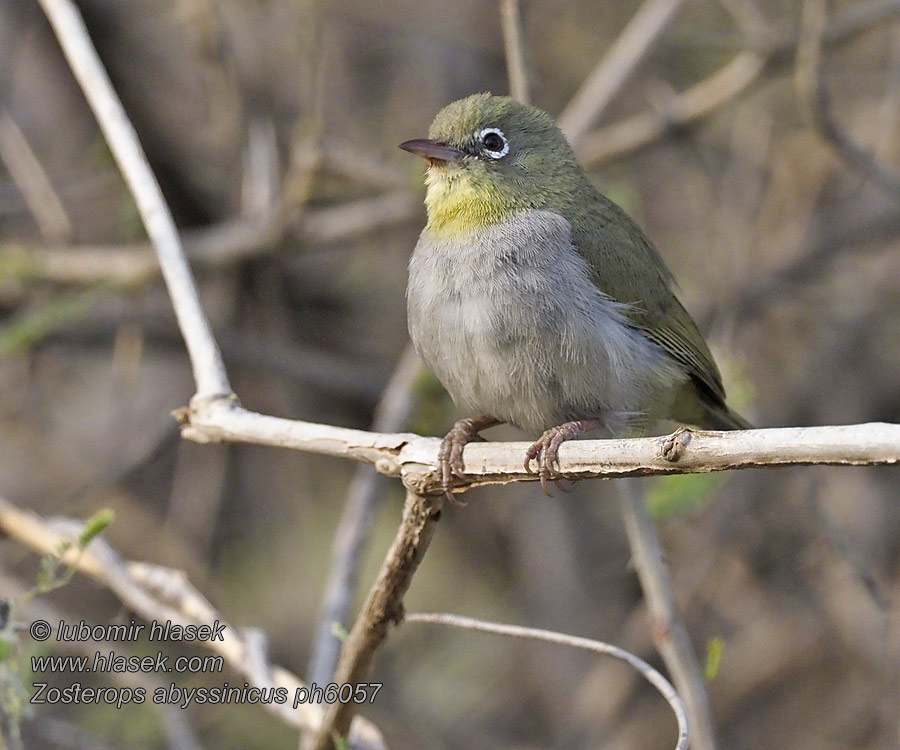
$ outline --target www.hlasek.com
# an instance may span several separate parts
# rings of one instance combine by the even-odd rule
[[[174,683],[154,689],[151,696],[145,687],[85,687],[80,681],[64,687],[53,686],[46,682],[33,682],[34,693],[29,702],[33,704],[103,704],[121,707],[131,703],[142,704],[150,697],[153,703],[175,705],[184,709],[193,704],[285,704],[292,700],[293,709],[304,703],[373,703],[382,683],[336,684],[303,686],[296,688],[292,699],[286,687],[255,687],[246,682],[241,686],[225,684],[212,687],[180,687]],[[168,673],[189,674],[221,672],[225,664],[222,656],[180,656],[173,658],[161,651],[152,656],[123,655],[112,652],[95,651],[93,655],[75,656],[44,655],[31,657],[32,672],[36,675],[43,673]],[[146,626],[133,621],[128,625],[89,626],[83,620],[76,624],[60,621],[56,629],[55,641],[129,642],[138,640]],[[175,625],[170,621],[152,621],[146,634],[150,641],[170,641],[183,642],[224,641],[225,624],[217,620],[211,625]],[[49,640],[54,628],[47,620],[36,620],[29,626],[33,639],[41,642]]]

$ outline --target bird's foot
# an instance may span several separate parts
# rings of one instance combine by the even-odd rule
[[[531,466],[533,460],[537,463],[542,488],[545,494],[552,497],[548,482],[559,479],[560,469],[558,453],[560,445],[564,442],[578,437],[588,432],[606,425],[605,419],[600,418],[591,419],[568,422],[548,429],[542,435],[527,451],[524,466],[527,473],[534,473]],[[564,491],[569,491],[570,486],[557,484]]]
[[[445,495],[451,502],[458,504],[453,495],[452,490],[454,477],[465,478],[463,458],[463,451],[466,444],[478,440],[482,440],[479,432],[484,429],[499,424],[500,420],[487,416],[480,416],[458,420],[442,440],[438,454],[438,463],[441,479],[441,485]]]

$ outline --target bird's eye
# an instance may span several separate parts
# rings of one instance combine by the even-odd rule
[[[483,148],[484,153],[488,156],[495,159],[499,159],[506,155],[509,151],[509,145],[507,140],[502,131],[496,128],[485,128],[479,134],[479,139]]]

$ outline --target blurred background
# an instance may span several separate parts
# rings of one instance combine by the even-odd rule
[[[244,406],[267,414],[365,429],[406,344],[405,265],[424,221],[421,163],[395,145],[423,135],[443,104],[476,91],[508,92],[500,12],[493,1],[81,0],[78,4],[183,233],[233,385]],[[601,115],[589,118],[573,145],[598,185],[637,219],[667,259],[724,372],[731,403],[760,427],[900,420],[900,2],[835,2],[828,8],[818,67],[797,50],[817,6],[781,0],[691,0],[673,17]],[[84,518],[105,507],[117,514],[105,537],[126,557],[183,569],[231,623],[265,630],[275,663],[307,675],[333,539],[356,467],[352,462],[251,445],[199,445],[181,440],[171,413],[193,395],[189,362],[131,198],[39,7],[33,0],[0,0],[0,495],[41,514]],[[900,748],[900,474],[887,468],[788,468],[646,481],[684,615],[701,661],[722,650],[709,686],[724,748]],[[551,647],[409,624],[392,631],[371,677],[385,687],[363,713],[382,729],[390,748],[671,748],[675,724],[662,698],[622,665]],[[409,611],[443,610],[612,641],[659,665],[610,482],[595,481],[549,500],[535,483],[468,492],[466,507],[448,507],[405,602]],[[195,707],[181,714],[183,737],[150,705],[128,707],[34,706],[22,724],[27,746],[37,748],[294,748],[296,734],[256,706]],[[560,116],[641,3],[523,2],[532,101]],[[61,617],[103,625],[130,616],[111,593],[80,577],[39,601]],[[403,497],[398,483],[384,483],[379,491],[356,604],[368,588],[396,527]],[[436,380],[415,378],[406,429],[441,436],[458,415]],[[13,539],[0,539],[0,599],[34,584],[39,559]],[[227,672],[180,682],[205,686],[244,680]],[[497,428],[492,439],[526,439]]]

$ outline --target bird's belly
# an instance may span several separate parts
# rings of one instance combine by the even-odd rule
[[[569,244],[557,242],[555,248],[518,243],[509,251],[510,238],[506,234],[473,257],[470,247],[449,249],[431,241],[424,249],[421,241],[411,262],[408,295],[409,330],[416,349],[460,407],[474,414],[486,414],[516,425],[532,434],[562,422],[592,417],[607,417],[612,424],[620,417],[657,410],[659,402],[681,375],[659,349],[629,324],[624,306],[603,296],[592,283],[585,263]]]
[[[570,420],[607,415],[622,415],[643,410],[647,400],[629,381],[626,373],[617,368],[614,356],[597,336],[598,328],[613,332],[613,339],[632,338],[633,334],[614,319],[603,320],[604,311],[598,309],[587,327],[561,309],[544,309],[541,315],[522,315],[522,311],[511,311],[509,301],[499,301],[484,295],[466,295],[435,308],[415,343],[423,358],[460,407],[472,413],[487,414],[517,425],[530,433],[537,433],[550,426]],[[533,309],[542,301],[518,297],[516,301]]]

